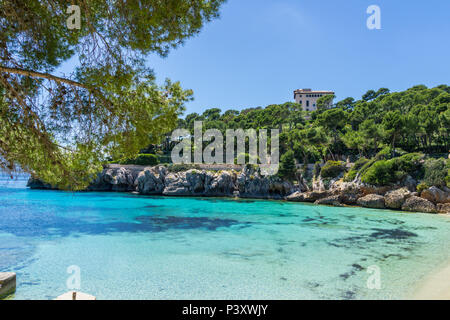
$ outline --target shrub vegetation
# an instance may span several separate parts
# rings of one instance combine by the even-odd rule
[[[424,182],[423,182],[419,184],[416,189],[417,189],[417,192],[421,193],[423,191],[429,188],[429,186]]]
[[[345,168],[345,163],[341,161],[331,161],[331,160],[326,162],[324,166],[322,168],[320,173],[322,178],[327,178],[332,179],[338,177],[341,173],[345,171],[346,167]]]
[[[136,158],[132,159],[128,159],[122,164],[127,164],[132,165],[130,164],[139,165],[143,165],[154,166],[160,163],[157,156],[153,154],[139,154]]]
[[[347,173],[344,178],[344,181],[349,182],[353,181],[356,177],[358,173],[364,165],[368,163],[369,161],[367,158],[363,157],[361,158],[360,158],[355,162],[353,166]]]
[[[376,161],[361,174],[361,180],[363,182],[375,185],[389,185],[400,181],[405,178],[408,174],[419,179],[422,174],[422,161],[425,155],[418,153],[412,153],[410,154],[406,154],[400,157],[393,158],[388,160],[382,160]]]
[[[438,158],[440,159],[427,159],[424,164],[424,176],[423,180],[427,185],[434,186],[442,187],[448,185],[449,183],[450,160],[448,159]]]

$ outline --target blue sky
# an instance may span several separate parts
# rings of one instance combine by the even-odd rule
[[[187,112],[202,112],[206,109],[216,107],[226,110],[269,105],[293,100],[293,90],[300,88],[327,89],[334,90],[339,100],[349,96],[358,98],[369,89],[386,87],[396,92],[420,83],[429,86],[450,83],[450,0],[409,1],[395,0],[243,0],[229,0],[221,9],[221,18],[206,25],[199,35],[188,40],[185,45],[171,52],[167,58],[150,56],[147,63],[155,70],[158,81],[162,82],[167,77],[175,81],[180,81],[183,87],[193,89],[195,100],[187,104]],[[366,27],[367,7],[374,4],[381,8],[381,30],[370,30]]]

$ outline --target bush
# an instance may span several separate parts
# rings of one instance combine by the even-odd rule
[[[346,167],[345,168],[345,163],[341,161],[327,161],[323,167],[322,168],[320,174],[322,178],[328,178],[332,179],[338,177],[341,173],[345,171]]]
[[[375,159],[378,160],[386,160],[391,158],[392,152],[392,148],[388,146],[389,147],[386,147],[381,150],[375,155]]]
[[[423,182],[418,185],[417,186],[417,192],[421,193],[423,191],[429,188],[429,186],[425,183]]]
[[[361,177],[376,161],[375,158],[370,159],[367,163],[366,163],[362,166],[358,173],[359,173]]]
[[[351,169],[344,177],[344,181],[346,182],[350,182],[354,180],[355,179],[358,172],[359,171]]]
[[[160,164],[168,164],[172,163],[172,161],[171,156],[167,155],[158,155],[158,160]]]
[[[375,162],[363,172],[360,174],[363,182],[375,185],[387,185],[398,182],[407,176],[408,174],[412,176],[416,177],[421,175],[422,165],[421,161],[424,157],[424,155],[419,153],[413,153],[409,154],[406,154],[400,157],[387,160],[380,160]],[[362,171],[366,165],[360,170]]]
[[[392,159],[395,163],[397,170],[400,170],[412,175],[414,175],[414,173],[418,173],[421,170],[422,166],[421,160],[425,159],[424,158],[424,155],[420,153],[409,153],[397,158]]]
[[[361,158],[360,158],[355,162],[353,166],[345,176],[344,179],[344,181],[349,182],[353,181],[356,177],[358,173],[362,168],[363,166],[369,162],[369,161],[367,158],[363,157]]]
[[[374,185],[387,185],[393,183],[397,178],[395,174],[394,162],[390,160],[381,160],[376,162],[369,168],[368,168],[366,172],[362,174],[361,180],[366,183]]]
[[[450,165],[450,161],[443,158],[437,159],[427,159],[424,164],[424,173],[423,182],[430,186],[436,186],[440,187],[444,186],[449,185],[450,180],[449,175]]]
[[[375,155],[375,159],[378,160],[388,160],[392,158],[393,150],[391,146],[386,146]],[[394,157],[398,157],[406,154],[406,152],[400,148],[395,148],[395,150]]]
[[[296,169],[294,154],[292,150],[290,150],[281,156],[279,170],[279,176],[283,178],[292,178],[294,177],[297,170]]]
[[[158,158],[156,155],[152,154],[140,154],[134,159],[130,159],[126,160],[124,164],[144,165],[153,166],[157,165],[159,162]]]

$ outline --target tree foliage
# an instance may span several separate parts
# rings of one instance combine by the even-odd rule
[[[241,111],[229,110],[222,113],[219,109],[206,110],[202,115],[195,113],[189,114],[179,122],[179,126],[193,131],[194,121],[204,121],[203,128],[217,128],[224,132],[225,129],[265,129],[278,128],[282,130],[280,137],[280,151],[282,155],[292,149],[295,159],[304,163],[313,163],[319,160],[325,162],[329,160],[343,160],[350,156],[358,158],[363,157],[371,158],[383,151],[378,158],[387,160],[410,152],[435,153],[446,153],[450,148],[450,87],[446,85],[430,88],[420,85],[401,92],[391,92],[385,88],[368,92],[359,100],[348,98],[308,114],[302,110],[301,106],[294,103],[288,103],[245,109]]]
[[[362,172],[361,177],[362,181],[370,184],[383,186],[395,183],[405,178],[409,175],[419,178],[422,176],[423,162],[424,155],[419,153],[410,153],[399,157],[395,157],[391,159],[374,161],[367,169]]]
[[[324,178],[328,178],[332,179],[338,177],[341,173],[345,172],[346,166],[345,168],[345,163],[341,161],[334,161],[330,160],[325,163],[325,164],[321,169],[320,175]]]
[[[205,23],[217,17],[219,8],[224,0],[108,1],[95,0],[91,1],[80,0],[69,2],[81,8],[81,29],[68,30],[66,23],[68,2],[61,0],[36,1],[18,0],[0,0],[0,169],[10,172],[20,169],[61,188],[83,189],[98,171],[106,157],[133,158],[141,148],[160,139],[163,133],[173,129],[186,101],[191,99],[192,92],[181,88],[180,84],[167,80],[163,86],[156,85],[153,73],[145,64],[145,58],[152,53],[166,56],[168,52],[199,32]],[[54,74],[63,63],[70,60],[76,66],[71,74],[58,76]]]
[[[449,181],[450,173],[450,159],[445,160],[445,159],[440,158],[438,159],[427,159],[424,164],[424,177],[423,182],[430,186],[436,186],[440,187],[447,186]]]
[[[294,155],[293,151],[289,151],[282,155],[280,160],[279,175],[284,178],[292,178],[295,176],[296,170],[297,172],[296,167]]]

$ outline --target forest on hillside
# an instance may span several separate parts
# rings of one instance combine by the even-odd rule
[[[385,147],[401,152],[422,152],[428,154],[445,154],[450,148],[450,86],[442,85],[430,89],[421,84],[401,92],[391,92],[385,88],[367,91],[359,100],[349,97],[328,107],[331,96],[325,96],[319,99],[317,112],[304,112],[299,104],[290,102],[262,107],[250,108],[239,111],[231,109],[223,111],[217,108],[209,109],[201,114],[192,113],[179,120],[178,127],[188,129],[193,133],[194,121],[203,121],[204,130],[213,128],[221,130],[224,134],[226,129],[280,129],[280,155],[291,150],[299,163],[313,163],[317,161],[342,159],[349,156],[353,158],[372,157]]]
[[[410,177],[422,182],[420,189],[429,185],[450,186],[450,161],[447,156],[450,149],[450,87],[444,84],[430,89],[423,85],[418,85],[401,92],[391,92],[385,88],[367,91],[358,101],[350,97],[330,105],[333,96],[324,96],[318,100],[318,110],[311,112],[302,111],[301,105],[290,102],[264,107],[249,108],[239,111],[231,109],[223,111],[217,108],[208,109],[201,114],[193,113],[178,121],[178,128],[184,128],[194,134],[194,123],[202,120],[203,130],[218,129],[225,135],[226,129],[279,129],[280,166],[278,175],[287,179],[294,179],[307,174],[307,164],[315,164],[314,175],[327,179],[333,179],[345,172],[344,181],[351,181],[357,178],[372,185],[386,185],[398,182]],[[170,162],[170,152],[176,142],[170,140],[169,132],[161,145],[153,145],[148,148],[135,160],[128,160],[128,163],[145,164],[151,165]],[[355,163],[351,169],[347,168],[344,161]],[[210,144],[204,140],[204,146]]]

